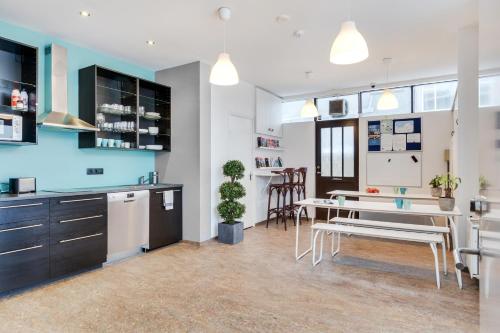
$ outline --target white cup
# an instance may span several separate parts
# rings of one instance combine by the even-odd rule
[[[114,147],[115,143],[115,140],[113,139],[109,139],[108,142],[108,147]]]

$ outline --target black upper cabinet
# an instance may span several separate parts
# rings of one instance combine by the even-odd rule
[[[79,114],[80,118],[98,127],[100,131],[96,133],[79,133],[79,148],[88,148],[136,150],[144,150],[151,145],[161,145],[163,151],[170,151],[170,87],[165,86],[94,65],[79,70]]]
[[[9,40],[0,38],[0,127],[0,143],[5,144],[37,144],[37,128],[36,124],[37,106],[37,79],[38,49]]]

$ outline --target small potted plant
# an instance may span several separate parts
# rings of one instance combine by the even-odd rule
[[[446,211],[452,211],[455,206],[455,199],[453,196],[453,192],[457,189],[461,179],[452,175],[448,174],[443,177],[444,193],[444,197],[439,197],[439,206],[441,210]]]
[[[237,200],[244,197],[246,193],[242,184],[237,181],[244,177],[244,165],[239,160],[231,160],[224,164],[223,169],[223,175],[230,178],[230,180],[222,183],[219,189],[221,200],[217,208],[219,214],[224,221],[224,222],[218,224],[218,241],[227,244],[235,244],[241,242],[243,239],[243,223],[236,220],[242,217],[245,212],[245,206]]]
[[[441,197],[442,193],[443,177],[438,175],[436,175],[429,183],[429,184],[431,187],[431,193],[432,197],[437,197],[437,198]]]
[[[481,175],[479,178],[479,186],[480,190],[484,191],[485,190],[488,188],[489,184],[486,178],[487,177],[485,177]]]

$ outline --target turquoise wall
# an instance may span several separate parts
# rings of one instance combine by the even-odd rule
[[[48,189],[129,184],[136,183],[138,177],[154,169],[154,152],[130,151],[101,151],[94,149],[78,149],[78,135],[74,133],[55,132],[40,127],[38,137],[38,145],[30,146],[10,146],[0,144],[0,183],[6,183],[10,177],[32,176],[37,177],[38,189]],[[145,79],[154,80],[154,70],[144,68],[93,50],[81,47],[60,39],[0,21],[0,36],[39,48],[38,87],[38,113],[45,111],[44,96],[44,47],[54,42],[68,48],[68,94],[69,112],[74,115],[78,115],[78,69],[95,64],[99,65]],[[86,168],[104,168],[104,175],[92,176],[86,176]]]

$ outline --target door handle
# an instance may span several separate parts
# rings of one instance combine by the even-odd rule
[[[31,204],[24,204],[16,205],[6,206],[0,207],[0,209],[5,209],[20,208],[27,207],[40,206],[44,204],[42,203],[35,203]]]
[[[342,178],[334,177],[331,179],[334,181],[342,181],[343,179]]]
[[[135,202],[137,200],[133,199],[130,199],[132,200],[124,200],[124,204],[125,203]]]

